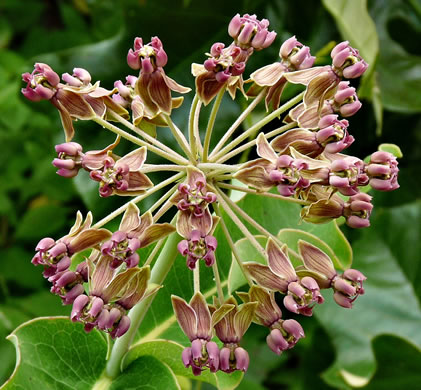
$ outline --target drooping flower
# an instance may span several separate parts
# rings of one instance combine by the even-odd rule
[[[235,175],[235,178],[248,185],[250,185],[262,191],[267,191],[276,185],[280,194],[284,196],[293,196],[297,188],[305,188],[309,186],[310,182],[302,176],[300,171],[309,167],[303,159],[295,159],[288,155],[277,155],[266,139],[263,133],[260,133],[256,140],[257,148],[257,154],[262,158],[251,161],[243,165]]]
[[[140,69],[140,73],[135,85],[135,94],[139,95],[144,106],[144,115],[148,118],[154,118],[161,113],[171,115],[172,105],[171,91],[182,93],[187,93],[191,89],[182,86],[166,75],[163,68],[166,64],[168,59],[163,47],[162,43],[158,37],[153,37],[150,43],[144,45],[142,38],[135,38],[134,43],[134,50],[130,49],[127,56],[128,65],[133,69]]]
[[[214,326],[217,336],[224,344],[220,352],[219,369],[225,372],[230,373],[237,370],[246,372],[249,364],[249,356],[247,351],[238,345],[252,322],[257,306],[257,302],[249,302],[238,305],[236,300],[232,296],[219,307],[213,306],[209,306],[214,317],[220,311],[222,312],[221,319],[217,322],[215,322]],[[228,311],[223,308],[228,305],[233,307]]]
[[[70,230],[69,234],[61,238],[57,241],[48,237],[41,240],[36,247],[36,253],[31,262],[35,265],[44,265],[44,277],[48,278],[59,272],[67,271],[71,264],[71,256],[86,249],[96,247],[97,245],[111,236],[111,232],[106,229],[101,229],[91,228],[92,219],[92,215],[89,211],[84,223],[82,215],[78,210],[74,226]]]
[[[266,249],[268,260],[268,266],[257,263],[249,262],[243,264],[251,276],[259,285],[270,290],[278,291],[286,295],[283,301],[284,305],[289,311],[307,316],[312,316],[313,305],[323,303],[324,299],[320,293],[319,287],[316,281],[312,278],[307,276],[300,279],[297,274],[286,253],[286,246],[281,249],[270,237]]]
[[[150,271],[149,266],[138,268],[137,267],[129,269],[117,274],[115,270],[110,266],[111,258],[96,252],[90,258],[91,261],[89,283],[89,295],[83,294],[77,297],[73,304],[71,316],[72,321],[79,321],[85,325],[85,331],[89,332],[95,327],[101,330],[108,332],[112,338],[119,337],[126,333],[130,326],[130,319],[127,315],[127,311],[143,299],[155,293],[161,286],[149,285]]]
[[[82,167],[82,158],[83,160],[82,146],[75,142],[67,142],[55,146],[55,149],[59,156],[53,160],[52,164],[58,169],[57,173],[61,176],[70,178],[76,176]]]
[[[359,77],[364,73],[369,65],[362,59],[357,50],[350,47],[348,41],[344,41],[335,46],[331,52],[332,61],[332,65],[325,66],[302,70],[285,74],[285,78],[292,83],[306,85],[307,87],[303,100],[306,107],[310,107],[317,103],[319,111],[325,100],[333,97],[342,78],[350,79]]]
[[[220,364],[220,352],[216,343],[212,341],[212,331],[215,324],[222,319],[222,317],[234,308],[234,304],[224,304],[211,315],[210,311],[205,299],[199,291],[192,298],[189,304],[183,299],[173,295],[171,298],[175,315],[181,328],[191,342],[191,346],[184,349],[182,355],[183,364],[187,367],[192,367],[192,371],[194,375],[200,375],[203,370],[207,367],[212,372],[218,371]]]
[[[384,191],[391,191],[399,188],[398,180],[398,176],[399,168],[397,167],[398,163],[396,157],[390,153],[382,151],[377,151],[371,155],[370,160],[365,169],[366,172],[369,177],[369,183],[371,187],[377,190]]]
[[[118,268],[124,261],[129,269],[138,265],[140,259],[136,250],[147,246],[154,242],[167,236],[175,231],[175,227],[168,223],[158,224],[153,224],[153,218],[150,212],[145,213],[141,218],[139,214],[139,210],[135,204],[130,203],[123,216],[118,230],[111,236],[110,240],[103,243],[101,247],[102,254],[109,256],[112,260],[109,265],[113,268]]]
[[[313,245],[305,241],[299,240],[298,245],[299,251],[305,267],[317,281],[322,288],[332,288],[334,291],[334,299],[336,303],[345,308],[351,308],[353,303],[359,296],[364,294],[363,281],[367,279],[360,271],[353,269],[346,269],[342,275],[338,275],[329,256],[321,250]]]
[[[284,320],[282,318],[282,312],[275,300],[274,293],[272,292],[268,292],[265,288],[255,285],[250,288],[248,293],[239,292],[237,293],[244,302],[257,302],[258,304],[253,321],[270,329],[270,332],[266,339],[269,347],[274,353],[279,354],[288,349],[293,348],[300,338],[305,337],[304,332],[300,324],[296,321],[292,319]]]
[[[281,95],[288,80],[284,77],[284,73],[312,67],[316,57],[310,55],[310,51],[309,47],[303,45],[293,36],[284,42],[281,47],[279,52],[280,62],[267,65],[253,72],[249,77],[254,83],[247,93],[248,96],[255,96],[262,87],[269,87],[267,93],[265,100],[267,110],[269,109],[269,105],[272,101],[272,109],[274,110],[279,107]]]

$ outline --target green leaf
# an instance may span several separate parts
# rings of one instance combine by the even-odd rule
[[[251,243],[248,239],[244,238],[239,240],[234,244],[242,261],[247,262],[252,261],[267,265],[267,261],[257,249]],[[228,278],[228,290],[231,295],[234,292],[242,286],[246,284],[247,282],[234,256],[232,256],[232,260]],[[267,238],[263,236],[255,236],[258,242],[264,247],[266,246]]]
[[[416,15],[414,7],[408,2],[402,2],[398,0],[385,1],[374,1],[370,11],[376,23],[380,45],[379,57],[377,62],[378,80],[383,104],[386,109],[406,113],[417,112],[421,111],[421,97],[419,93],[421,86],[421,79],[419,75],[421,64],[421,56],[412,50],[414,39],[411,35],[420,30],[420,22]],[[392,27],[395,22],[399,23],[394,32]]]
[[[421,334],[418,329],[421,322],[420,300],[411,284],[411,280],[419,291],[420,272],[413,263],[414,258],[419,257],[420,243],[415,237],[419,237],[420,227],[421,204],[417,203],[386,210],[381,210],[372,219],[371,227],[361,232],[360,238],[353,243],[354,255],[354,266],[368,277],[364,285],[366,293],[357,300],[352,310],[341,309],[324,293],[326,302],[315,310],[316,316],[328,333],[336,349],[336,362],[322,375],[330,385],[338,387],[366,385],[374,374],[376,367],[376,363],[371,344],[374,338],[386,334],[402,338],[421,351]],[[408,242],[416,242],[414,246],[408,247]]]
[[[355,0],[351,1],[343,0],[322,0],[323,5],[332,15],[343,38],[349,41],[352,46],[359,50],[362,57],[373,67],[379,50],[379,43],[375,24],[367,9],[367,0]]]
[[[220,372],[213,374],[208,370],[203,371],[201,375],[197,377],[192,374],[191,370],[185,368],[181,360],[181,354],[184,348],[183,346],[175,342],[167,340],[155,340],[147,342],[138,343],[134,348],[130,349],[123,362],[123,366],[129,369],[131,365],[139,359],[148,356],[152,356],[169,367],[176,376],[178,376],[198,380],[209,383],[220,389],[228,390],[236,388],[244,375],[240,372],[236,372],[230,375]]]
[[[23,217],[19,224],[16,234],[17,238],[28,240],[36,240],[42,237],[54,235],[56,233],[67,224],[67,209],[53,204],[48,204],[29,209]]]
[[[396,157],[398,158],[402,158],[403,156],[403,154],[399,146],[394,144],[385,143],[378,145],[378,150],[388,152],[392,154]]]
[[[112,382],[110,390],[119,390],[152,389],[159,390],[163,389],[174,390],[180,390],[180,387],[174,374],[170,368],[163,362],[151,356],[142,356],[130,363],[122,375]]]
[[[104,339],[100,333],[95,330],[88,334],[84,332],[82,324],[73,324],[68,318],[58,317],[46,317],[35,319],[27,322],[18,327],[8,338],[15,345],[17,352],[17,361],[15,370],[10,378],[1,389],[64,389],[78,389],[83,390],[91,388],[105,367],[105,359],[107,347]]]

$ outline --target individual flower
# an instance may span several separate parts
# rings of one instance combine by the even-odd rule
[[[303,178],[300,171],[308,168],[307,163],[301,159],[295,159],[288,155],[277,155],[266,139],[263,133],[260,133],[256,141],[257,147],[257,154],[262,158],[251,161],[243,165],[239,171],[235,174],[235,178],[246,184],[254,187],[261,191],[267,191],[276,185],[280,194],[284,196],[293,196],[297,188],[307,188],[310,184],[309,180]]]
[[[115,194],[120,195],[133,195],[142,193],[147,189],[154,185],[147,176],[140,171],[146,158],[147,151],[147,147],[141,147],[120,158],[108,154],[102,161],[103,165],[90,172],[90,177],[94,180],[100,182],[99,191],[100,197],[107,197]]]
[[[312,278],[307,276],[299,279],[286,253],[286,246],[281,249],[270,237],[266,249],[268,260],[268,266],[252,262],[244,263],[245,267],[255,281],[261,286],[270,290],[278,291],[286,295],[283,301],[284,305],[289,311],[307,316],[312,316],[313,305],[323,303],[324,299],[320,293],[319,287],[316,281]]]
[[[364,294],[363,281],[367,279],[360,271],[353,269],[346,269],[342,275],[338,275],[329,256],[321,250],[313,245],[305,241],[299,240],[298,245],[299,251],[305,267],[323,288],[332,288],[334,291],[334,299],[336,303],[345,308],[351,308],[353,303],[359,296]]]
[[[359,193],[353,196],[352,196],[346,201],[339,197],[334,195],[329,198],[324,197],[305,207],[301,211],[301,217],[304,221],[317,224],[326,223],[343,216],[346,218],[346,224],[353,228],[360,228],[367,227],[371,224],[369,220],[373,206],[371,202],[372,197],[364,193]]]
[[[111,258],[95,252],[92,256],[95,260],[95,266],[91,265],[90,269],[89,284],[89,295],[82,294],[74,300],[71,315],[72,321],[78,321],[84,324],[85,331],[89,332],[95,327],[108,333],[113,338],[119,337],[126,333],[130,326],[130,319],[127,315],[127,311],[140,301],[153,294],[160,288],[159,286],[149,285],[150,271],[149,266],[138,268],[132,268],[119,273],[110,267]]]
[[[76,220],[68,235],[61,238],[57,241],[48,237],[41,240],[36,247],[36,253],[31,262],[35,265],[44,265],[44,277],[48,278],[59,272],[67,271],[71,264],[71,258],[75,253],[80,252],[86,249],[96,247],[97,245],[111,236],[111,232],[105,229],[101,229],[91,228],[92,218],[92,214],[89,212],[84,223],[81,213],[77,211]]]
[[[274,353],[279,354],[288,349],[293,348],[300,338],[305,337],[304,332],[300,324],[296,321],[292,319],[284,320],[282,318],[282,312],[275,300],[274,293],[272,292],[268,292],[265,288],[255,285],[250,288],[248,293],[237,292],[237,293],[244,302],[258,302],[253,321],[270,329],[270,332],[266,339],[269,347]]]
[[[236,14],[232,19],[228,27],[228,33],[234,40],[235,44],[243,49],[253,48],[255,50],[261,50],[271,45],[276,37],[276,31],[268,32],[269,21],[266,19],[258,20],[256,15],[245,14],[241,17],[240,14]]]
[[[82,152],[82,146],[75,142],[67,142],[55,146],[55,149],[59,156],[53,160],[52,164],[58,169],[57,173],[61,176],[70,178],[76,176],[82,167],[82,160],[84,155]]]
[[[192,371],[195,376],[200,375],[205,368],[209,368],[211,372],[215,372],[219,370],[220,352],[216,343],[211,341],[213,328],[216,322],[221,320],[221,316],[234,309],[234,305],[230,304],[226,304],[222,306],[211,315],[210,311],[205,299],[199,291],[192,298],[189,304],[182,298],[172,295],[172,303],[175,315],[181,328],[191,342],[191,346],[184,349],[182,353],[182,360],[185,367],[192,367]]]
[[[303,45],[293,36],[284,42],[281,47],[279,52],[280,62],[267,65],[253,72],[249,78],[255,83],[247,92],[247,96],[255,96],[261,87],[269,87],[267,93],[265,100],[267,110],[269,109],[269,105],[272,101],[272,110],[278,109],[280,103],[280,99],[284,88],[287,82],[284,73],[312,67],[316,57],[310,55],[310,51],[309,47]]]
[[[365,170],[369,178],[369,183],[371,187],[377,190],[384,191],[391,191],[399,188],[398,180],[398,176],[399,168],[397,167],[398,163],[396,157],[390,153],[382,151],[377,151],[371,155],[369,163],[366,165]]]
[[[214,327],[218,338],[224,344],[220,351],[219,368],[223,372],[230,373],[237,370],[246,372],[249,364],[249,356],[247,351],[239,345],[240,341],[252,322],[257,306],[257,302],[249,302],[238,305],[236,300],[232,296],[219,307],[213,306],[209,307],[214,317],[219,311],[223,311],[223,317],[217,322],[215,321]],[[234,306],[228,311],[223,308],[227,305]]]
[[[101,247],[101,253],[108,256],[112,259],[110,266],[117,269],[124,261],[129,269],[138,265],[140,259],[137,250],[147,246],[154,242],[167,236],[175,231],[174,227],[169,223],[157,224],[153,224],[153,218],[150,212],[145,213],[141,218],[139,214],[139,210],[135,204],[130,203],[125,212],[122,218],[118,231],[114,232],[109,240],[103,243]]]
[[[244,51],[239,47],[233,44],[225,48],[224,44],[219,42],[212,45],[208,58],[203,65],[192,63],[192,73],[195,77],[196,91],[202,102],[206,105],[210,103],[220,90],[226,88],[234,100],[237,88],[238,88],[244,93],[242,74],[245,69],[247,59],[252,54],[253,50]]]
[[[36,101],[45,99],[48,100],[58,109],[66,137],[66,141],[70,142],[74,136],[73,119],[89,120],[98,117],[113,120],[111,112],[114,112],[124,117],[128,117],[128,112],[121,106],[115,103],[110,97],[115,91],[109,91],[99,86],[99,81],[93,85],[90,83],[91,77],[87,70],[80,68],[75,68],[72,75],[65,73],[62,77],[66,84],[60,83],[60,78],[48,65],[41,63],[35,63],[33,74],[25,73],[21,76],[26,83],[27,81],[27,85],[22,91],[23,95],[29,99]]]
[[[362,59],[357,50],[350,47],[348,41],[344,41],[335,46],[331,52],[332,61],[332,65],[325,66],[302,70],[285,74],[285,78],[291,83],[302,84],[307,86],[303,101],[307,108],[317,103],[319,111],[324,101],[333,97],[339,84],[343,77],[349,79],[360,77],[364,73],[369,65]]]
[[[349,117],[355,114],[360,109],[362,105],[356,93],[355,88],[349,86],[349,81],[341,81],[338,85],[336,92],[332,99],[326,100],[323,103],[320,109],[318,102],[311,106],[306,106],[303,102],[289,111],[286,121],[287,123],[293,121],[297,122],[300,128],[314,130],[318,128],[319,121],[324,116],[337,113],[344,117]]]
[[[158,37],[153,37],[150,43],[144,45],[142,38],[135,38],[134,43],[134,50],[130,49],[127,56],[127,60],[128,64],[131,68],[136,70],[140,69],[140,73],[135,85],[135,93],[140,96],[144,106],[144,115],[149,118],[153,118],[162,113],[171,115],[172,105],[171,91],[182,93],[187,93],[191,89],[182,86],[166,75],[163,68],[166,64],[168,59],[163,47],[162,43]]]

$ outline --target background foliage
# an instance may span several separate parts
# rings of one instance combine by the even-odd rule
[[[292,350],[276,358],[265,345],[266,330],[252,326],[246,345],[253,361],[239,389],[320,389],[360,387],[364,389],[416,389],[421,382],[421,254],[421,187],[419,183],[419,168],[421,161],[421,48],[416,43],[421,40],[421,2],[416,0],[376,0],[272,1],[124,0],[120,1],[106,0],[3,0],[0,4],[0,161],[0,253],[2,265],[0,275],[0,384],[9,377],[15,365],[15,347],[4,338],[25,321],[41,316],[68,315],[69,307],[62,306],[58,298],[51,295],[39,269],[30,264],[34,247],[40,238],[47,236],[59,238],[67,232],[76,210],[92,210],[98,220],[124,201],[117,198],[99,199],[96,185],[81,174],[74,182],[55,175],[50,161],[55,157],[54,145],[64,141],[58,114],[48,102],[34,104],[25,100],[20,93],[22,72],[31,71],[34,62],[48,62],[59,74],[70,71],[76,66],[85,68],[106,88],[130,72],[124,58],[135,36],[149,37],[159,35],[169,56],[167,72],[181,84],[192,86],[190,62],[204,62],[204,54],[215,41],[228,42],[226,27],[233,14],[249,12],[269,19],[278,36],[272,47],[252,57],[249,70],[277,60],[279,44],[293,34],[317,54],[321,63],[328,61],[326,45],[348,38],[370,64],[370,72],[361,81],[360,92],[365,98],[363,108],[351,121],[350,130],[357,140],[348,152],[363,159],[383,142],[399,144],[405,157],[400,160],[400,189],[392,193],[375,193],[371,228],[360,231],[344,230],[353,247],[355,266],[368,276],[367,294],[359,299],[354,309],[348,312],[326,303],[316,310],[316,319],[304,319],[303,324],[307,337]],[[61,368],[62,376],[55,379],[68,389],[91,387],[104,366],[95,358],[105,356],[104,342],[98,334],[88,335],[96,354],[82,347],[77,358],[72,357],[72,339],[82,346],[87,343],[85,336],[67,320],[57,318],[53,323],[34,322],[31,328],[20,327],[15,336],[31,362],[29,375],[37,378],[56,374],[37,360],[42,354],[70,355]],[[189,387],[188,383],[170,375],[186,375],[173,356],[165,356],[163,347],[147,342],[157,337],[173,338],[176,342],[185,342],[172,318],[164,318],[168,325],[161,333],[154,331],[156,324],[147,319],[138,345],[126,361],[128,375],[117,380],[112,388],[127,388],[132,383],[139,383],[140,371],[144,385],[153,383],[151,373],[167,378],[155,388]],[[89,123],[78,123],[77,140],[87,149],[105,145],[114,138]],[[225,99],[217,129],[221,135],[242,107]],[[33,350],[33,340],[53,339],[61,340],[55,351]],[[189,106],[176,111],[175,121],[183,128]],[[280,207],[275,213],[282,228],[290,221]],[[70,371],[79,360],[91,368],[86,372]],[[190,285],[176,287],[188,298],[191,291]],[[167,283],[177,285],[175,269]],[[230,388],[236,380],[218,385]],[[267,219],[265,227],[270,230],[272,221]],[[162,303],[169,297],[162,293]]]

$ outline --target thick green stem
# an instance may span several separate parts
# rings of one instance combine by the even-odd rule
[[[208,158],[209,147],[214,126],[217,114],[219,110],[221,102],[223,98],[225,92],[225,88],[221,89],[217,95],[209,118],[207,127],[205,135],[203,150],[203,162],[206,162]]]
[[[227,142],[229,138],[239,126],[264,97],[267,88],[265,87],[247,108],[243,112],[236,120],[227,131],[218,143],[212,152],[211,156],[215,155],[223,146]]]
[[[212,162],[221,162],[218,160],[225,155],[244,140],[251,134],[255,133],[264,126],[277,117],[282,113],[286,111],[300,101],[304,95],[304,91],[294,98],[290,100],[251,127],[246,131],[232,141],[219,152],[216,154],[212,154],[210,160]]]
[[[111,378],[117,377],[121,371],[121,364],[124,357],[133,341],[139,327],[150,306],[151,305],[156,294],[155,293],[142,301],[130,310],[129,315],[131,321],[131,325],[127,333],[121,337],[117,339],[113,347],[110,358],[107,364],[106,369],[107,376]],[[177,245],[181,238],[177,233],[173,233],[168,238],[151,271],[150,283],[161,285],[164,281],[177,256]]]

